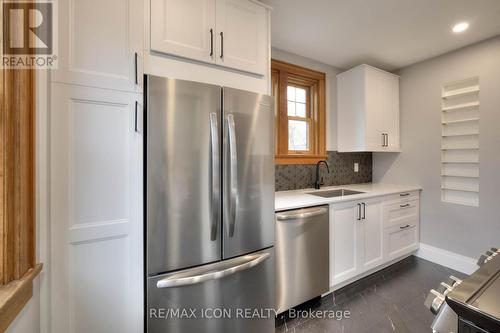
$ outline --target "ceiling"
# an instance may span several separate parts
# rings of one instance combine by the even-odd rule
[[[388,70],[394,70],[471,44],[500,34],[500,0],[261,0],[273,7],[272,18],[272,46],[276,48],[310,58],[343,69],[350,68],[359,64],[365,63]],[[470,22],[470,28],[462,34],[455,34],[451,32],[453,25],[462,21]]]

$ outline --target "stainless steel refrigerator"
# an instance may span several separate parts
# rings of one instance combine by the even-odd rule
[[[272,97],[224,87],[147,75],[146,88],[147,137],[146,142],[146,323],[148,333],[251,332],[274,332],[274,316],[269,310],[274,308],[274,122],[273,101]]]

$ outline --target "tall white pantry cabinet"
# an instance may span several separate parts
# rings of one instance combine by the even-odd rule
[[[144,332],[143,196],[143,157],[144,134],[143,95],[143,75],[148,74],[228,86],[263,93],[269,92],[270,54],[270,8],[253,0],[60,0],[58,9],[59,67],[50,72],[50,94],[48,122],[49,160],[48,185],[49,219],[49,258],[46,266],[45,301],[49,308],[42,313],[42,333],[75,333]]]
[[[51,72],[49,126],[50,260],[48,267],[49,308],[46,329],[51,333],[125,332],[134,333],[143,332],[143,257],[142,253],[143,221],[142,190],[143,186],[142,71],[143,30],[143,0],[60,0],[59,5],[59,67]]]

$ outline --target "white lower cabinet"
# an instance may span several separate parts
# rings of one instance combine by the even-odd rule
[[[357,275],[359,265],[358,260],[359,239],[358,227],[359,205],[355,202],[348,202],[331,206],[330,233],[330,265],[331,269],[330,278],[330,284],[334,285],[351,278]]]
[[[111,90],[56,83],[51,84],[50,134],[50,242],[49,283],[51,292],[50,303],[50,333],[82,332],[127,332],[131,333],[142,332],[143,326],[142,200],[143,177],[142,152],[143,140],[141,129],[142,119],[136,119],[136,115],[141,116],[142,95]]]
[[[362,219],[360,220],[359,229],[360,240],[359,244],[360,250],[360,270],[365,271],[371,269],[382,264],[383,262],[383,234],[382,203],[377,199],[372,200],[367,200],[362,203]]]
[[[372,271],[390,261],[408,254],[417,249],[419,245],[419,203],[418,192],[386,197],[382,197],[358,201],[352,201],[330,205],[330,284],[334,288],[354,280],[365,272]]]

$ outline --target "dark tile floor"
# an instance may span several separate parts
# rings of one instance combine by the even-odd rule
[[[337,319],[320,318],[310,318],[304,315],[299,318],[291,318],[291,313],[280,315],[276,321],[276,333],[286,332],[301,333],[381,333],[389,332],[408,333],[420,333],[431,332],[430,326],[434,317],[423,304],[430,289],[435,288],[451,274],[463,279],[463,274],[425,260],[412,256],[406,259],[324,297],[299,306],[295,310],[312,311],[316,314],[320,313],[329,315],[333,312],[323,312],[332,310],[337,314]],[[349,311],[349,316],[339,320],[338,314]]]

